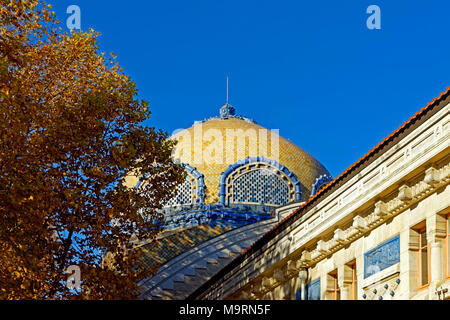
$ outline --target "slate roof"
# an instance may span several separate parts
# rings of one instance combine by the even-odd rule
[[[165,237],[144,245],[138,248],[143,252],[143,258],[141,262],[151,268],[161,265],[170,260],[196,246],[227,231],[228,229],[218,225],[214,228],[208,225],[201,225],[192,228],[184,229]]]

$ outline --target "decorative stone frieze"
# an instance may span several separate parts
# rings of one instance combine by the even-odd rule
[[[282,269],[278,268],[274,270],[273,275],[274,280],[278,283],[280,283],[284,282],[287,278],[286,278],[285,274]]]
[[[262,286],[260,282],[258,282],[254,284],[251,287],[251,293],[254,293],[252,294],[257,295],[261,293],[262,291]]]
[[[366,219],[360,216],[355,216],[353,220],[353,222],[352,226],[358,230],[363,232],[367,230],[368,228]]]
[[[300,261],[298,260],[289,260],[286,265],[286,270],[288,277],[293,277],[291,276],[296,275],[301,268],[302,266]]]
[[[328,247],[328,243],[321,240],[320,239],[317,243],[316,251],[317,249],[320,253],[325,254],[329,253]]]
[[[402,201],[406,203],[407,203],[412,200],[411,189],[410,187],[406,185],[402,185],[399,189],[399,193],[397,198]]]
[[[374,215],[380,218],[383,218],[389,215],[389,212],[387,208],[387,204],[384,202],[380,200],[381,201],[376,202],[375,205]]]
[[[338,228],[334,231],[334,235],[333,239],[336,243],[341,244],[345,244],[347,239],[346,239],[344,231]]]
[[[393,300],[396,296],[401,282],[399,277],[399,273],[395,273],[395,274],[389,277],[364,288],[362,296],[357,298],[365,300]]]
[[[264,291],[269,291],[276,287],[277,283],[274,278],[264,277],[261,283],[263,292]]]
[[[427,169],[426,168],[424,182],[430,185],[434,185],[438,183],[439,183],[439,172],[433,167],[431,167]]]

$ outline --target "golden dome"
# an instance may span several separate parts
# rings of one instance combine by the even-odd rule
[[[219,186],[221,174],[238,161],[251,157],[262,157],[276,161],[279,165],[284,166],[300,180],[301,200],[305,200],[311,195],[312,185],[320,175],[330,175],[323,165],[307,152],[278,134],[276,130],[269,130],[255,123],[251,120],[221,111],[221,117],[194,123],[193,127],[177,132],[170,139],[176,139],[178,143],[173,154],[174,158],[196,169],[199,173],[204,175],[204,183],[206,187],[205,204],[218,204],[220,191]]]

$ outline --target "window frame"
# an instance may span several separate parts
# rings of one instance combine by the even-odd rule
[[[356,261],[352,262],[348,265],[351,267],[352,273],[352,280],[350,288],[351,292],[350,296],[351,298],[351,300],[357,300],[357,280],[356,265]]]
[[[338,273],[337,269],[336,269],[327,274],[329,275],[328,276],[332,278],[333,284],[333,289],[327,289],[327,291],[330,295],[331,294],[332,299],[330,300],[340,300],[340,289],[338,285]]]
[[[264,168],[255,168],[253,169],[249,169],[235,176],[232,181],[231,198],[232,199],[231,203],[236,204],[249,204],[254,205],[261,204],[272,206],[280,206],[288,204],[292,201],[291,196],[291,189],[289,185],[290,181],[289,180],[285,181],[283,177],[277,174],[272,170]],[[264,181],[264,183],[258,184],[245,184],[246,175],[250,175],[249,180],[254,179],[258,179],[258,177],[250,176],[256,174],[267,179],[273,179],[272,183],[278,183],[281,188],[285,188],[285,190],[280,190],[280,198],[286,198],[282,199],[273,199],[273,197],[267,189],[268,181]],[[248,188],[256,185],[260,187],[261,191],[256,194],[251,194],[251,192]],[[263,201],[256,201],[251,196],[255,197],[258,195],[264,197]],[[282,200],[277,204],[277,200]],[[240,198],[245,195],[244,199]]]
[[[419,229],[417,229],[418,235],[418,253],[417,257],[418,265],[418,286],[419,290],[427,288],[430,284],[431,280],[430,259],[430,247],[426,234],[426,226]],[[427,262],[427,282],[423,285],[422,272],[422,253],[426,248]],[[423,239],[423,237],[425,237],[426,245],[422,246],[421,244]]]
[[[446,217],[446,230],[444,254],[445,264],[445,268],[446,272],[445,277],[446,279],[450,279],[450,260],[449,262],[450,256],[449,252],[450,248],[449,249],[450,242],[449,244],[450,238],[450,212]]]

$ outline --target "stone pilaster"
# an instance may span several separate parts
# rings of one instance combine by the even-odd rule
[[[445,276],[445,272],[444,249],[445,246],[444,241],[446,234],[446,218],[438,214],[435,214],[427,219],[427,240],[429,244],[430,250],[430,276],[429,297],[430,301],[438,298],[435,292],[438,285],[444,280]]]
[[[406,237],[407,243],[406,242],[407,248],[403,249],[401,241],[400,264],[400,279],[403,285],[403,289],[400,293],[401,299],[410,299],[411,296],[417,293],[418,287],[418,261],[419,239],[419,235],[417,231],[413,229],[408,229],[403,233],[404,237],[401,236],[401,240]]]
[[[343,300],[351,300],[352,298],[351,292],[352,278],[352,268],[348,265],[344,265],[338,268],[338,285],[340,289],[340,299]]]

